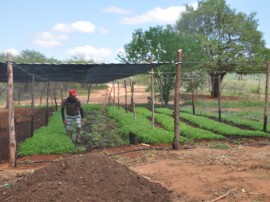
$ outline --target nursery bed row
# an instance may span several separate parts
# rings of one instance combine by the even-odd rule
[[[181,114],[180,112],[180,117],[185,120],[203,129],[216,132],[223,135],[228,136],[234,136],[253,137],[251,136],[258,137],[270,137],[270,135],[267,133],[261,131],[253,130],[255,131],[245,130],[231,126],[224,123],[213,120],[206,117],[194,115],[192,114],[182,112]],[[159,113],[166,114],[172,116],[173,112],[172,110],[165,108],[159,108],[155,110]]]

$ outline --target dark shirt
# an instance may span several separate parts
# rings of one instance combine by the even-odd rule
[[[70,116],[78,116],[80,114],[82,118],[84,118],[84,114],[83,110],[81,106],[81,103],[79,99],[75,97],[70,96],[63,100],[63,101],[61,105],[61,113],[63,121],[65,120],[65,116],[64,112],[66,108],[66,114]]]

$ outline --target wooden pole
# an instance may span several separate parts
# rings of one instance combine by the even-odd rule
[[[261,80],[259,80],[258,89],[258,100],[260,100],[260,95],[261,91],[260,93]]]
[[[56,112],[58,109],[57,98],[57,94],[56,85],[54,89],[53,87],[53,92],[55,107]]]
[[[118,80],[118,109],[119,111],[120,99],[120,85]]]
[[[124,80],[125,92],[125,104],[126,114],[128,112],[127,99],[127,85],[126,80]]]
[[[46,103],[46,107],[45,122],[46,127],[48,124],[48,109],[49,95],[49,81],[47,84],[47,94]]]
[[[114,96],[113,101],[114,105],[115,103],[116,92],[115,87],[115,83],[113,83],[114,91],[113,95],[114,94],[113,98]]]
[[[130,90],[131,94],[130,99],[130,106],[133,112],[133,91],[132,93],[133,89],[131,88],[133,88],[132,84],[132,80],[133,79],[129,78],[130,82]]]
[[[63,94],[63,84],[62,81],[60,87],[61,85],[61,103],[62,103],[64,99]]]
[[[221,122],[221,82],[220,84],[221,80],[219,75],[218,78],[218,108],[219,118],[219,122]]]
[[[87,105],[89,103],[90,99],[90,95],[92,84],[89,84],[88,87],[88,92]]]
[[[268,113],[268,109],[269,95],[269,78],[270,66],[270,62],[268,62],[266,66],[267,70],[266,75],[266,81],[265,94],[265,98],[264,113],[264,122],[263,131],[266,132],[267,130]]]
[[[111,104],[111,100],[112,94],[111,96],[112,93],[114,84],[113,84],[110,90],[108,101],[109,104]]]
[[[178,51],[178,59],[176,67],[176,80],[175,91],[174,108],[174,136],[173,149],[177,150],[179,149],[180,131],[180,113],[179,109],[180,93],[180,87],[181,73],[182,55],[182,49],[181,49],[179,50]]]
[[[15,126],[14,115],[13,96],[13,72],[12,61],[12,57],[11,53],[7,53],[7,64],[8,82],[8,106],[9,124],[9,165],[13,168],[17,167],[16,166],[16,141]]]
[[[151,75],[151,99],[152,115],[152,129],[154,128],[155,124],[155,106],[154,91],[154,71],[152,68],[150,73]]]
[[[131,82],[131,101],[132,105],[131,103],[133,114],[133,118],[136,119],[135,109],[134,94],[134,83],[136,82],[132,81]]]
[[[195,116],[195,108],[194,95],[194,79],[192,76],[192,107],[193,113]]]
[[[32,135],[29,137],[33,137],[34,129],[34,109],[35,111],[34,107],[35,103],[34,104],[35,86],[35,78],[33,73],[32,76],[32,95],[31,110],[31,131],[30,135]]]

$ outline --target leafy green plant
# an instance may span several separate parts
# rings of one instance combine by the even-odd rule
[[[264,132],[260,131],[255,131],[245,130],[235,127],[219,122],[209,119],[210,118],[195,115],[186,113],[181,113],[180,116],[183,119],[193,124],[194,124],[203,129],[213,131],[223,135],[232,136],[245,136],[249,137],[251,136],[266,137],[270,137],[270,135]],[[173,111],[169,109],[161,108],[159,108],[155,110],[159,112],[165,114],[172,115]]]
[[[235,124],[241,126],[247,126],[255,130],[263,131],[263,123],[262,121],[252,120],[247,119],[243,117],[243,112],[238,113],[234,112],[235,113],[226,113],[222,114],[222,120],[234,123]],[[198,115],[208,117],[218,118],[218,114],[211,113],[207,113],[196,110],[196,115]],[[188,108],[181,108],[180,111],[186,113],[192,114],[192,110]],[[269,126],[270,128],[269,124],[268,127],[267,132],[269,132],[270,131]],[[246,114],[248,115],[252,115],[251,114],[247,112]],[[254,115],[254,112],[253,113]]]
[[[220,135],[212,133],[213,132],[209,131],[198,128],[193,127],[182,122],[180,124],[180,134],[191,139],[224,139],[224,137]],[[174,132],[174,120],[171,116],[163,114],[156,113],[155,116],[155,120],[157,123],[162,125],[165,129],[169,131]],[[141,107],[137,107],[136,110],[137,113],[142,114],[148,117],[148,118],[152,116],[152,115],[151,111]]]
[[[219,149],[223,150],[227,150],[231,148],[226,144],[218,142],[214,143],[210,143],[209,148]]]
[[[131,133],[136,134],[139,142],[147,143],[151,144],[160,143],[172,143],[173,141],[173,136],[174,136],[172,132],[156,127],[152,129],[152,125],[150,121],[144,115],[138,114],[136,115],[136,119],[133,118],[133,114],[129,112],[127,114],[123,108],[118,109],[116,106],[109,106],[107,109],[108,116],[116,120],[119,124],[119,129],[126,138],[129,138],[129,134]],[[184,141],[185,139],[181,137],[179,141]]]
[[[67,136],[62,121],[61,116],[59,111],[58,110],[52,117],[51,116],[49,121],[48,126],[44,126],[34,131],[34,134],[32,138],[29,138],[19,145],[18,154],[19,155],[21,156],[39,154],[60,154],[73,152],[75,151],[75,147]]]

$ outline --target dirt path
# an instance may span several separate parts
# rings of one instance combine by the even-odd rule
[[[270,146],[242,146],[230,145],[230,149],[226,150],[212,149],[205,146],[189,149],[180,149],[179,151],[167,150],[153,150],[145,151],[135,154],[128,153],[120,155],[118,161],[128,165],[130,169],[152,181],[157,182],[166,187],[173,192],[174,201],[192,202],[201,201],[214,201],[214,199],[220,199],[217,201],[234,201],[241,202],[270,201]]]
[[[175,151],[170,149],[166,150],[161,150],[161,148],[169,148],[169,146],[159,146],[156,148],[140,145],[130,146],[104,149],[92,152],[99,152],[107,155],[130,168],[141,176],[151,181],[156,182],[167,188],[171,193],[173,201],[189,202],[210,201],[215,201],[259,202],[266,202],[270,201],[270,146],[253,146],[229,145],[230,149],[224,150],[210,148],[205,145],[187,149],[182,149]],[[19,164],[15,171],[8,168],[7,164],[0,164],[0,184],[13,183],[25,173],[31,173],[38,168],[49,165],[51,163]],[[39,156],[25,157],[19,161],[51,160],[61,158],[59,156]],[[111,173],[115,172],[112,167]],[[62,159],[67,157],[61,156]]]
[[[223,142],[219,144],[227,144],[230,148],[225,150],[209,148],[209,145],[218,143],[212,142],[202,143],[198,146],[187,149],[183,149],[183,145],[179,151],[172,151],[170,145],[159,145],[154,148],[147,146],[141,145],[102,149],[95,151],[91,151],[90,153],[96,152],[108,155],[111,159],[116,160],[150,181],[157,182],[171,191],[173,201],[188,202],[210,201],[229,202],[270,202],[270,142],[264,141],[269,144],[265,146],[251,146],[237,145]],[[54,163],[45,163],[19,164],[16,169],[9,168],[7,163],[0,164],[0,185],[11,185],[21,179],[27,174],[32,173],[41,168],[52,165]],[[51,161],[69,158],[70,155],[59,156],[59,155],[45,155],[43,156],[36,156],[20,158],[17,162],[28,162],[44,160]],[[97,94],[91,98],[93,103],[100,103],[105,102],[105,98],[106,92],[104,91],[99,97]],[[110,174],[117,173],[114,166],[110,167]],[[0,194],[4,194],[3,189]]]

